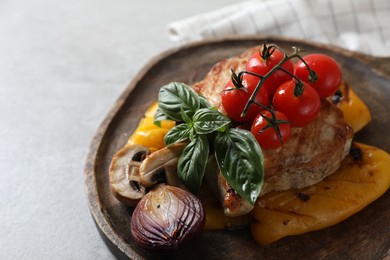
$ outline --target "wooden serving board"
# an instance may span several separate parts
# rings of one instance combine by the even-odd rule
[[[330,228],[297,236],[286,237],[268,246],[260,246],[252,240],[249,229],[234,231],[205,231],[200,238],[184,248],[171,254],[164,254],[143,250],[135,245],[130,233],[131,209],[121,204],[110,194],[108,180],[108,169],[112,157],[125,143],[138,124],[144,112],[156,99],[160,87],[172,81],[180,81],[190,84],[202,78],[213,65],[221,59],[239,54],[248,48],[260,44],[265,40],[269,43],[275,43],[287,51],[293,46],[312,52],[325,53],[335,58],[342,68],[344,78],[364,100],[368,105],[372,113],[373,119],[370,125],[356,135],[356,140],[390,151],[390,72],[390,58],[376,58],[334,47],[300,40],[260,36],[255,38],[238,38],[201,42],[184,46],[165,52],[148,63],[138,74],[120,97],[99,128],[91,144],[85,167],[85,188],[91,214],[102,237],[108,246],[117,257],[123,259],[156,259],[168,257],[172,259],[328,259],[332,258],[343,259],[377,259],[390,258],[390,191],[360,212],[348,219]]]

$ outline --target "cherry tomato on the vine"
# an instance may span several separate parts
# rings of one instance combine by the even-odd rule
[[[231,80],[226,84],[224,89],[221,93],[221,99],[223,107],[227,114],[229,118],[235,121],[239,122],[243,122],[252,121],[253,119],[262,109],[261,107],[254,104],[252,104],[244,117],[241,117],[241,114],[244,109],[246,104],[250,98],[251,94],[246,88],[236,88],[233,84]],[[255,96],[255,102],[262,104],[266,107],[269,103],[269,99],[267,94],[265,91]]]
[[[310,69],[314,71],[317,76],[317,80],[311,82],[309,78],[309,71],[304,63],[300,59],[295,66],[294,73],[297,77],[306,82],[310,84],[317,92],[321,98],[325,98],[330,96],[334,94],[340,86],[342,79],[342,74],[339,66],[335,60],[331,57],[327,55],[323,54],[310,54],[302,58],[307,64],[310,68]]]
[[[315,90],[307,83],[303,82],[304,90],[302,94],[298,96],[295,95],[294,91],[298,82],[295,80],[291,80],[282,84],[276,91],[274,95],[273,101],[273,105],[275,110],[283,112],[288,118],[292,126],[297,127],[302,127],[306,125],[315,120],[320,110],[321,102],[319,96]]]
[[[267,57],[262,57],[261,51],[254,53],[248,61],[246,66],[246,70],[263,76],[267,74],[270,71],[284,58],[284,54],[279,50],[275,48],[273,52]],[[285,72],[281,70],[277,70],[264,81],[263,86],[267,91],[270,97],[273,95],[276,90],[282,83],[291,79],[291,76]],[[294,70],[294,63],[290,60],[286,60],[281,67],[292,74]]]
[[[255,137],[261,147],[265,149],[275,149],[280,147],[290,139],[291,133],[291,124],[287,123],[288,119],[286,115],[279,111],[275,111],[275,119],[270,112],[265,110],[260,114],[256,116],[252,124],[251,131]],[[278,135],[277,128],[279,129],[280,136]],[[267,119],[272,121],[271,123],[267,121]]]

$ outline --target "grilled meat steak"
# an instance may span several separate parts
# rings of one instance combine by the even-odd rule
[[[315,184],[338,169],[343,158],[348,154],[353,136],[353,131],[345,122],[342,111],[326,100],[323,100],[321,104],[321,110],[316,120],[303,128],[293,128],[290,140],[280,148],[273,150],[263,150],[264,157],[265,177],[265,181],[260,195],[273,191],[301,188]],[[246,63],[253,53],[259,50],[257,46],[246,51],[241,55],[227,59],[221,61],[215,65],[202,81],[198,82],[193,85],[194,90],[208,99],[210,103],[224,113],[223,107],[221,103],[220,93],[231,77],[230,68],[237,72],[245,70]],[[225,210],[225,214],[231,216],[236,216],[248,213],[252,208],[248,203],[239,196],[226,182],[220,173],[207,173],[207,175],[214,174],[217,176],[205,176],[218,191],[218,195],[221,199]]]

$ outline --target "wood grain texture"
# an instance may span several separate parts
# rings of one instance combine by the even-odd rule
[[[296,46],[311,52],[325,53],[334,57],[343,69],[343,77],[367,103],[373,115],[373,119],[369,126],[356,135],[355,140],[376,146],[390,153],[390,137],[387,130],[390,125],[390,58],[376,58],[331,46],[292,39],[261,36],[248,38],[234,38],[195,43],[167,51],[151,61],[141,70],[118,100],[101,125],[91,143],[85,166],[85,191],[92,216],[105,242],[119,259],[160,259],[169,256],[170,259],[284,259],[382,259],[390,256],[390,191],[361,211],[345,221],[332,227],[298,236],[287,237],[268,246],[259,246],[252,240],[249,230],[233,231],[205,231],[201,238],[173,254],[164,254],[146,251],[134,245],[130,232],[130,221],[132,210],[120,204],[110,193],[108,183],[108,169],[112,156],[126,143],[128,138],[135,129],[144,112],[150,104],[156,100],[158,91],[161,86],[172,81],[181,81],[189,84],[202,78],[216,61],[241,53],[247,48],[260,44],[264,40],[277,44],[286,50]]]

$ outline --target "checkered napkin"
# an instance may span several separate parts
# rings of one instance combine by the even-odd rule
[[[238,35],[250,35],[259,34],[275,36],[279,35],[307,39],[324,43],[330,43],[347,49],[377,56],[390,56],[390,0],[254,0],[242,2],[203,14],[196,15],[180,21],[173,22],[168,25],[168,31],[171,41],[182,43],[205,39]]]

